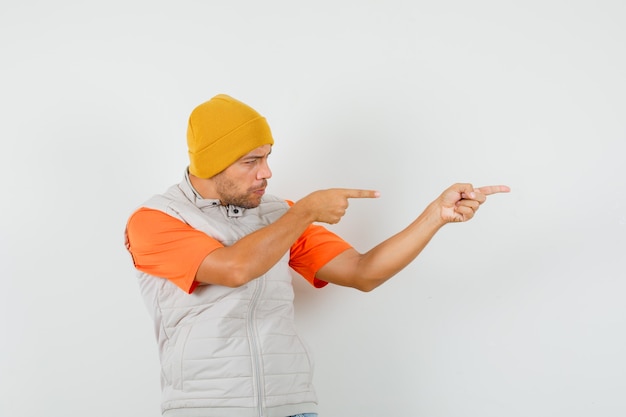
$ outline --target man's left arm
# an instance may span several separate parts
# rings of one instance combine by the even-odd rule
[[[362,254],[353,249],[346,250],[330,261],[317,272],[316,278],[339,285],[357,288],[362,291],[370,291],[382,284],[399,272],[418,256],[442,226],[451,222],[463,222],[471,219],[481,204],[485,202],[487,195],[510,191],[508,186],[490,186],[475,188],[470,184],[455,184],[447,189],[434,201],[409,225],[403,230],[377,245],[367,252]]]

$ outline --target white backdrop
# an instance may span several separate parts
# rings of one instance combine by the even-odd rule
[[[4,1],[0,7],[0,170],[3,180],[0,246],[0,415],[8,417],[159,416],[159,369],[151,322],[142,302],[122,236],[126,218],[137,205],[181,179],[186,163],[186,120],[192,108],[218,93],[227,93],[253,106],[267,118],[275,135],[270,192],[295,201],[317,188],[342,187],[379,189],[381,199],[353,201],[343,222],[331,228],[363,251],[404,227],[446,187],[455,182],[510,185],[513,192],[491,197],[470,223],[447,225],[413,264],[371,294],[332,286],[318,291],[296,282],[299,324],[317,359],[316,383],[323,417],[405,416],[444,417],[626,416],[626,321],[624,256],[626,251],[626,170],[622,162],[626,145],[626,4],[623,0],[427,1],[123,1],[59,1]]]

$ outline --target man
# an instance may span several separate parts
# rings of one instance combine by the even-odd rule
[[[470,220],[489,194],[510,191],[505,185],[476,188],[469,184],[455,184],[446,190],[413,222],[397,234],[362,255],[342,239],[316,223],[337,224],[345,213],[350,198],[377,198],[379,193],[370,190],[332,189],[313,192],[295,203],[266,194],[267,180],[272,176],[267,160],[274,142],[266,119],[249,106],[227,95],[218,95],[193,110],[189,119],[187,138],[190,163],[181,182],[149,200],[130,216],[126,230],[126,244],[138,271],[141,291],[154,321],[161,362],[162,412],[166,417],[284,417],[298,415],[316,415],[317,400],[312,385],[311,360],[294,327],[292,273],[296,271],[318,289],[329,283],[370,291],[385,282],[414,259],[444,224]]]

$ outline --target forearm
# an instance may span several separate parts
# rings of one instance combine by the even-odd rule
[[[366,282],[366,287],[372,289],[380,285],[399,272],[417,257],[427,245],[438,231],[445,223],[441,221],[438,211],[430,205],[421,215],[402,231],[381,243],[362,255],[359,260],[356,270],[356,276]]]
[[[404,268],[419,255],[437,232],[445,223],[441,218],[438,209],[431,203],[422,214],[403,230],[377,245],[367,252],[362,254],[355,251],[348,252],[337,257],[318,272],[318,278],[335,284],[353,287],[363,291],[370,291],[382,284]]]
[[[242,238],[232,245],[215,250],[206,257],[201,264],[196,274],[196,280],[200,282],[230,286],[240,286],[262,275],[274,266],[312,222],[310,215],[294,206],[275,222]]]

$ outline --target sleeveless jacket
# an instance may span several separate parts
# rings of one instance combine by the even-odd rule
[[[308,412],[316,412],[317,399],[312,384],[312,361],[307,348],[296,332],[294,323],[292,275],[288,251],[278,263],[265,274],[240,287],[234,288],[216,285],[199,285],[191,294],[187,294],[168,280],[139,272],[139,281],[142,294],[154,321],[161,363],[162,410],[166,417],[281,417]],[[154,196],[142,206],[160,210],[204,232],[227,246],[250,233],[273,222],[288,210],[286,201],[270,196],[264,196],[260,205],[253,209],[221,205],[218,200],[203,199],[194,191],[187,176],[180,184],[173,186],[163,195]]]

